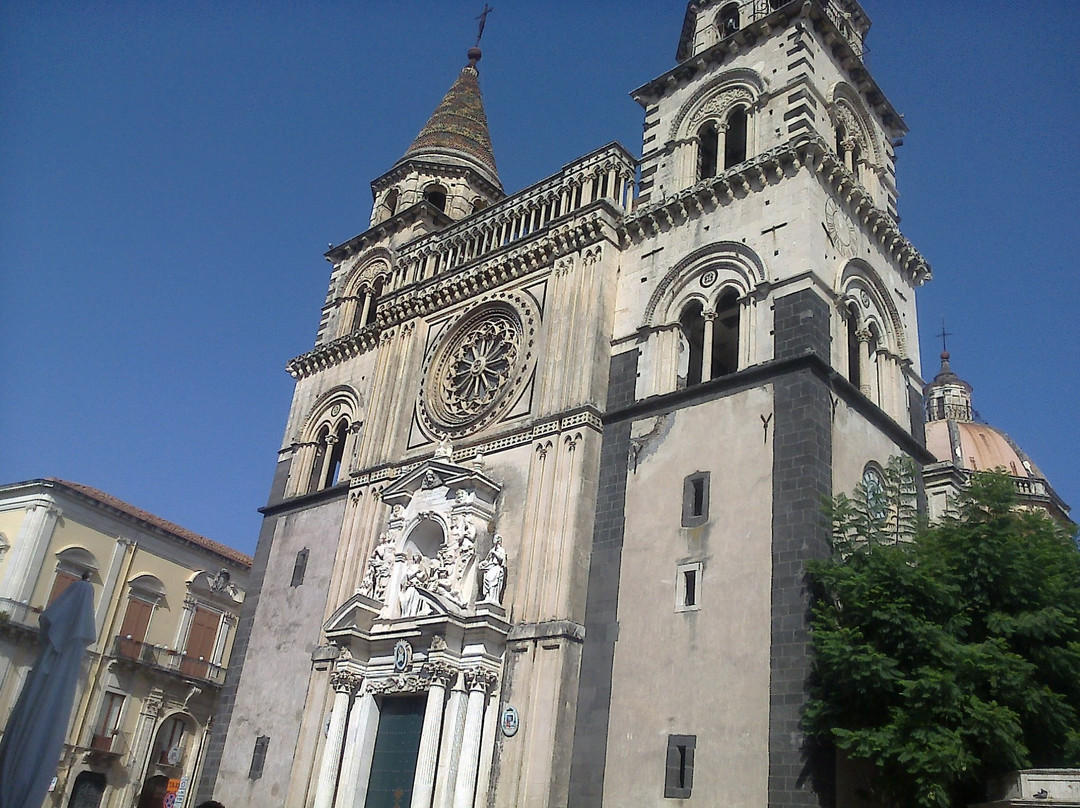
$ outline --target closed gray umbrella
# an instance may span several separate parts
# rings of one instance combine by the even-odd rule
[[[30,672],[8,721],[0,747],[0,808],[41,808],[59,761],[86,647],[95,639],[93,587],[86,579],[71,584],[40,616],[39,656]]]

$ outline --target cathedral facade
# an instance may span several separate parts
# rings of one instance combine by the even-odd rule
[[[616,143],[597,149],[526,189],[507,195],[498,176],[480,92],[477,49],[406,154],[373,184],[371,228],[326,253],[333,267],[314,349],[287,364],[296,385],[234,652],[198,795],[227,804],[328,808],[707,805],[810,806],[835,800],[837,760],[802,737],[799,721],[809,660],[803,563],[829,552],[821,500],[875,475],[893,454],[926,463],[915,296],[931,269],[897,228],[894,144],[906,127],[861,60],[870,21],[855,0],[698,0],[688,5],[674,68],[633,92],[645,115],[641,159]]]

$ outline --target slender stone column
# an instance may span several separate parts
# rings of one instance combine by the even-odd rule
[[[365,804],[378,725],[378,708],[373,695],[366,687],[361,687],[356,693],[349,714],[348,728],[345,742],[341,775],[333,808],[361,808]]]
[[[714,341],[714,334],[715,322],[717,318],[717,312],[711,309],[707,309],[702,312],[704,323],[704,331],[701,370],[701,382],[707,381],[711,378]]]
[[[430,665],[431,679],[429,688],[412,792],[411,808],[431,808],[434,792],[436,769],[442,726],[447,687],[455,672],[445,663],[437,662]]]
[[[870,382],[870,372],[874,370],[872,360],[870,353],[870,345],[871,335],[868,329],[862,328],[856,334],[858,342],[859,356],[858,358],[860,370],[860,390],[866,397],[870,398],[872,394]]]
[[[28,603],[38,580],[54,527],[60,515],[60,511],[51,500],[43,499],[28,506],[19,533],[12,544],[3,579],[0,583],[0,596],[22,603]]]
[[[450,692],[444,724],[444,737],[441,746],[441,759],[444,763],[437,767],[436,784],[434,804],[435,808],[452,808],[464,722],[467,693],[462,676],[458,675],[457,680]]]
[[[495,678],[491,672],[483,670],[472,670],[464,674],[469,691],[457,779],[453,804],[453,808],[473,808],[482,736],[484,707],[488,690],[494,682]]]
[[[313,808],[332,808],[343,744],[350,699],[355,683],[352,675],[338,672],[333,675],[331,681],[335,694],[328,733],[323,751],[313,806]]]

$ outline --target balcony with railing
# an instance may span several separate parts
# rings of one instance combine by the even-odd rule
[[[115,730],[103,730],[99,728],[90,735],[89,740],[84,748],[93,756],[100,758],[119,757],[127,753],[129,749],[129,737],[128,733]]]
[[[0,598],[0,631],[6,631],[19,634],[36,634],[39,629],[39,617],[42,610],[24,603],[7,598]]]
[[[114,644],[113,653],[115,657],[172,674],[204,682],[219,687],[224,684],[226,669],[208,661],[201,657],[195,658],[174,650],[135,640],[130,637],[116,636]]]

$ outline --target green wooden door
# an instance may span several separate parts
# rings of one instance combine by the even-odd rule
[[[365,808],[408,808],[411,798],[427,694],[405,697],[387,697],[382,700]]]

